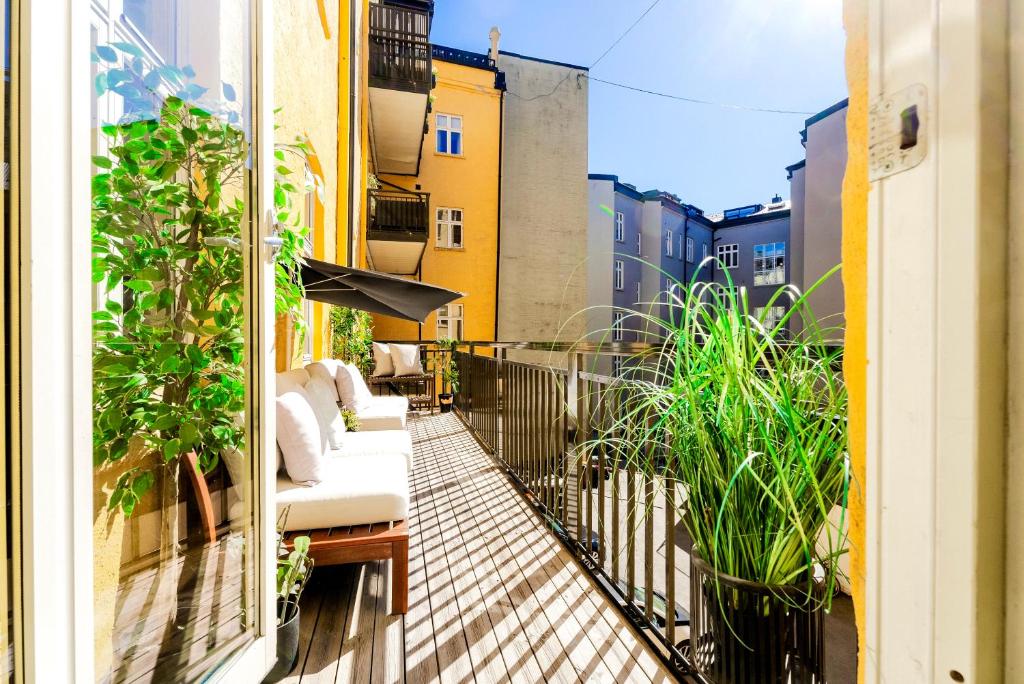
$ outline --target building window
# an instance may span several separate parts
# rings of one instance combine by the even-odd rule
[[[316,210],[317,196],[315,191],[306,193],[303,221],[308,230],[304,239],[304,256],[308,258],[315,258],[316,221]],[[303,299],[303,315],[306,327],[304,332],[303,345],[303,362],[312,363],[314,350],[313,344],[315,323],[315,310],[313,300]],[[306,164],[306,178],[313,178],[312,169]]]
[[[618,242],[624,242],[625,237],[624,220],[624,212],[617,212],[615,219],[615,240]]]
[[[686,261],[693,264],[694,258],[695,244],[693,238],[687,237],[686,240]]]
[[[621,342],[624,338],[624,321],[625,313],[621,311],[616,311],[613,313],[612,334],[612,338],[614,342]]]
[[[616,259],[614,263],[614,286],[616,290],[624,290],[624,261]]]
[[[613,377],[620,377],[622,373],[623,361],[622,357],[618,356],[614,356],[612,359],[612,373]]]
[[[637,233],[637,255],[642,257],[642,233]]]
[[[448,114],[436,114],[436,151],[440,154],[459,156],[463,154],[462,137],[462,117]]]
[[[671,231],[665,231],[665,254],[668,258],[673,256],[673,236]]]
[[[706,243],[702,243],[702,260],[707,258],[708,256],[708,246]]]
[[[460,340],[464,339],[463,304],[450,304],[440,308],[437,312],[436,335],[436,340],[451,339]]]
[[[638,281],[636,284],[636,304],[640,305],[642,299],[641,288],[641,282]]]
[[[754,316],[761,321],[765,329],[769,331],[772,330],[779,324],[786,312],[786,308],[782,306],[772,306],[770,307],[756,307],[754,311]]]
[[[739,258],[738,257],[738,244],[726,244],[722,245],[718,245],[716,255],[719,262],[719,268],[732,269],[738,267]]]
[[[454,208],[437,208],[436,247],[446,249],[455,249],[463,247],[463,210]]]
[[[771,285],[782,285],[785,281],[785,242],[780,242],[755,245],[754,250],[754,286]]]

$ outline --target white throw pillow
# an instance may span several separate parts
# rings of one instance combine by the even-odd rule
[[[424,371],[421,364],[418,345],[390,344],[391,355],[394,366],[394,376],[422,375]]]
[[[358,413],[369,405],[372,401],[372,395],[361,374],[355,366],[348,364],[340,364],[336,378],[338,393],[345,407]]]
[[[345,426],[338,403],[338,397],[336,384],[333,378],[325,378],[318,374],[312,376],[305,388],[317,417],[322,434],[326,436],[331,448],[337,448],[341,446],[345,430]]]
[[[392,359],[389,344],[374,342],[372,344],[375,368],[371,376],[376,377],[381,377],[394,375],[395,370]]]
[[[337,374],[342,362],[334,359],[324,359],[319,361],[308,364],[305,369],[311,379],[316,378],[320,378],[326,381],[335,388],[335,403],[341,398],[337,394]]]
[[[281,394],[276,401],[277,431],[277,440],[284,457],[286,471],[292,481],[298,484],[311,485],[319,483],[323,478],[327,461],[328,442],[320,429],[319,423],[308,394],[302,387],[295,387]]]

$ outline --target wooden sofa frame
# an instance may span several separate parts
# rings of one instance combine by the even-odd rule
[[[294,538],[298,536],[310,536],[309,555],[317,566],[335,565],[392,559],[392,614],[404,614],[408,611],[409,539],[407,520],[364,525],[286,532],[283,541],[289,549],[293,548]],[[204,536],[209,543],[217,540],[212,500],[206,480],[200,470],[196,453],[188,453],[185,458],[185,467],[196,495]]]

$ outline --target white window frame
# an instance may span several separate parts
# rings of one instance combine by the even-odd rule
[[[620,377],[622,373],[623,363],[623,357],[616,355],[612,357],[612,377]]]
[[[708,247],[707,243],[702,243],[702,261],[708,257]]]
[[[614,289],[620,291],[624,289],[624,282],[625,278],[624,269],[624,261],[620,259],[616,259],[614,262],[613,273],[613,283]]]
[[[452,303],[439,308],[436,313],[435,328],[435,339],[439,340],[446,338],[460,340],[464,340],[465,328],[465,311],[463,303]],[[442,334],[442,327],[446,329]]]
[[[621,243],[625,241],[625,218],[623,212],[616,212],[615,221],[615,241]]]
[[[756,319],[761,320],[765,316],[767,308],[767,316],[763,319],[762,323],[765,329],[769,331],[775,328],[778,323],[786,313],[786,309],[784,306],[774,305],[770,307],[755,307],[753,314]]]
[[[624,326],[625,312],[621,311],[614,311],[611,330],[613,342],[622,342],[624,339]]]
[[[738,243],[730,243],[726,244],[721,244],[716,246],[716,257],[717,259],[716,268],[728,270],[738,268],[739,264],[739,247]]]
[[[785,284],[786,260],[786,245],[784,241],[754,245],[753,254],[753,286],[779,286]],[[776,262],[779,258],[783,259],[781,265]]]
[[[636,281],[636,304],[640,304],[642,300],[641,283],[640,281]]]
[[[674,239],[672,231],[666,230],[664,234],[665,252],[665,257],[672,257],[674,250]]]
[[[464,249],[465,232],[464,221],[465,217],[463,209],[451,207],[438,207],[435,212],[435,246],[440,249]],[[456,225],[458,228],[459,238],[457,242],[454,237]],[[455,212],[458,212],[458,219],[455,218]]]
[[[642,257],[642,232],[637,232],[637,255]]]
[[[435,150],[436,154],[446,156],[460,157],[464,156],[465,140],[465,135],[464,120],[462,115],[449,114],[445,113],[437,113],[434,118],[435,128]],[[444,133],[447,144],[447,151],[442,151],[438,149],[437,140],[437,134]],[[459,150],[456,152],[452,152],[452,132],[459,132]],[[455,121],[458,121],[458,128],[454,129],[451,124]],[[441,117],[445,117],[445,125],[440,124]]]
[[[691,237],[687,237],[686,240],[685,252],[686,254],[686,261],[689,263],[693,263],[694,259],[695,245],[694,239]]]

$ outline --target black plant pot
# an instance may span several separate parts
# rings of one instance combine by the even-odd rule
[[[299,605],[289,602],[289,607],[294,607],[294,611],[289,619],[277,628],[276,664],[263,680],[263,684],[273,684],[282,680],[291,672],[296,663],[298,655],[300,615]]]
[[[707,680],[716,684],[783,684],[789,682],[816,684],[824,682],[824,612],[821,608],[824,590],[820,583],[813,586],[809,603],[807,586],[772,587],[718,573],[695,553],[691,553],[691,619],[690,658],[695,669]]]
[[[447,413],[452,412],[454,395],[451,393],[439,393],[439,404],[441,413]]]

